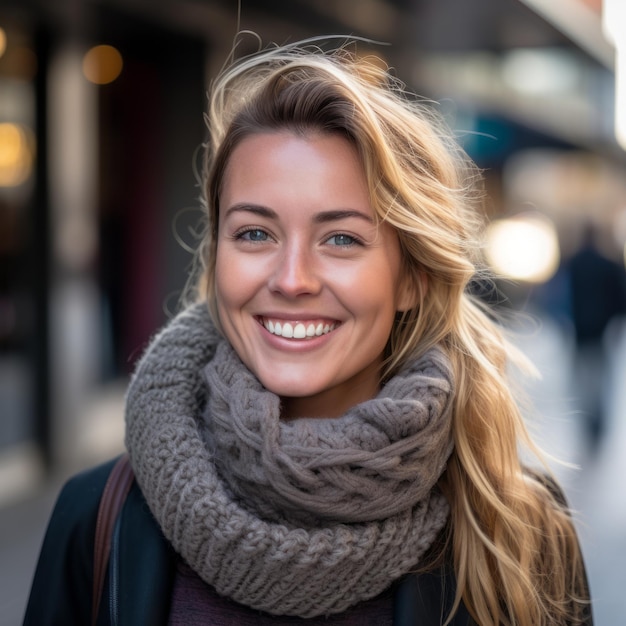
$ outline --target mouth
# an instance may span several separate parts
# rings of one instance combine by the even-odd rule
[[[341,322],[333,321],[316,320],[300,321],[290,321],[263,317],[259,317],[258,320],[268,332],[274,335],[289,339],[304,340],[312,339],[318,337],[328,334],[337,328]]]

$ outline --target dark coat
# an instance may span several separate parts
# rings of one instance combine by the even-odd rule
[[[95,526],[100,498],[114,461],[74,476],[64,487],[58,499],[45,536],[34,578],[23,626],[85,626],[90,625],[92,606]],[[124,505],[111,546],[111,557],[100,606],[97,626],[167,626],[176,566],[176,555],[155,521],[136,483],[134,483]],[[440,626],[452,605],[455,592],[454,577],[450,568],[444,567],[427,574],[410,575],[395,584],[393,622],[395,626]],[[452,626],[467,626],[474,624],[463,604],[451,622]]]

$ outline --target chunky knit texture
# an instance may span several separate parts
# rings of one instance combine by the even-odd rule
[[[447,521],[449,506],[435,486],[452,448],[450,429],[452,397],[451,366],[441,350],[434,348],[387,383],[377,397],[354,407],[339,419],[280,420],[280,399],[262,387],[212,325],[205,305],[196,305],[180,314],[158,335],[138,365],[127,396],[127,445],[137,480],[154,515],[168,540],[197,574],[221,594],[250,607],[275,614],[311,617],[339,612],[381,593],[395,580],[413,569]]]

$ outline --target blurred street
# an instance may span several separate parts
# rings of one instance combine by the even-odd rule
[[[570,346],[556,326],[546,319],[542,326],[524,344],[525,351],[535,360],[543,375],[542,381],[533,384],[529,390],[541,419],[531,419],[530,424],[538,442],[545,451],[568,463],[578,465],[580,469],[553,463],[553,469],[563,484],[576,515],[593,594],[596,626],[615,626],[622,623],[625,609],[626,570],[623,566],[623,556],[626,552],[626,457],[626,342],[624,334],[613,346],[613,382],[606,434],[595,454],[588,451],[569,380]],[[0,511],[0,626],[15,626],[20,624],[40,543],[49,513],[62,478],[57,478],[30,499]],[[120,417],[118,410],[112,409],[117,414],[110,416],[118,429]]]
[[[541,418],[530,422],[537,443],[549,454],[570,465],[552,462],[552,468],[563,486],[578,523],[578,528],[591,586],[596,626],[615,626],[623,623],[626,609],[626,571],[622,565],[626,550],[626,432],[626,328],[622,319],[620,332],[609,336],[613,341],[609,346],[611,363],[610,378],[605,385],[607,397],[605,433],[597,449],[593,450],[586,439],[583,421],[577,412],[576,389],[572,383],[571,368],[573,346],[549,320],[544,320],[544,325],[532,340],[524,343],[525,350],[542,372],[543,379],[531,387],[532,399]]]
[[[565,490],[576,520],[591,582],[596,626],[626,624],[626,416],[626,88],[626,0],[386,0],[358,1],[170,0],[125,2],[121,0],[0,0],[0,535],[0,626],[21,625],[38,553],[52,507],[63,483],[78,471],[108,459],[123,450],[125,383],[155,332],[177,311],[187,280],[196,268],[192,258],[206,228],[202,148],[215,130],[204,123],[208,92],[227,59],[241,58],[263,47],[313,38],[322,50],[346,43],[346,52],[388,68],[416,97],[416,103],[439,116],[482,174],[486,223],[484,260],[504,284],[471,284],[490,306],[528,310],[516,342],[538,367],[542,380],[524,383],[530,402],[525,414],[533,439],[549,456],[550,467]]]

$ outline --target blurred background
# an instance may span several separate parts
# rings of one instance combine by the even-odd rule
[[[458,135],[459,141],[485,172],[488,195],[488,263],[509,280],[483,295],[500,308],[525,312],[516,329],[521,347],[535,360],[544,378],[526,386],[534,405],[527,418],[539,445],[566,464],[552,463],[576,512],[595,599],[596,625],[611,626],[624,622],[626,535],[626,332],[625,242],[626,235],[626,1],[607,0],[242,0],[240,23],[235,0],[0,0],[0,624],[20,624],[42,535],[59,486],[73,472],[116,454],[123,446],[123,397],[129,374],[151,335],[177,308],[190,266],[199,223],[198,152],[207,135],[203,117],[209,81],[226,59],[237,27],[257,32],[264,43],[284,43],[319,34],[355,34],[391,45],[361,47],[384,58],[412,91],[431,99]]]

